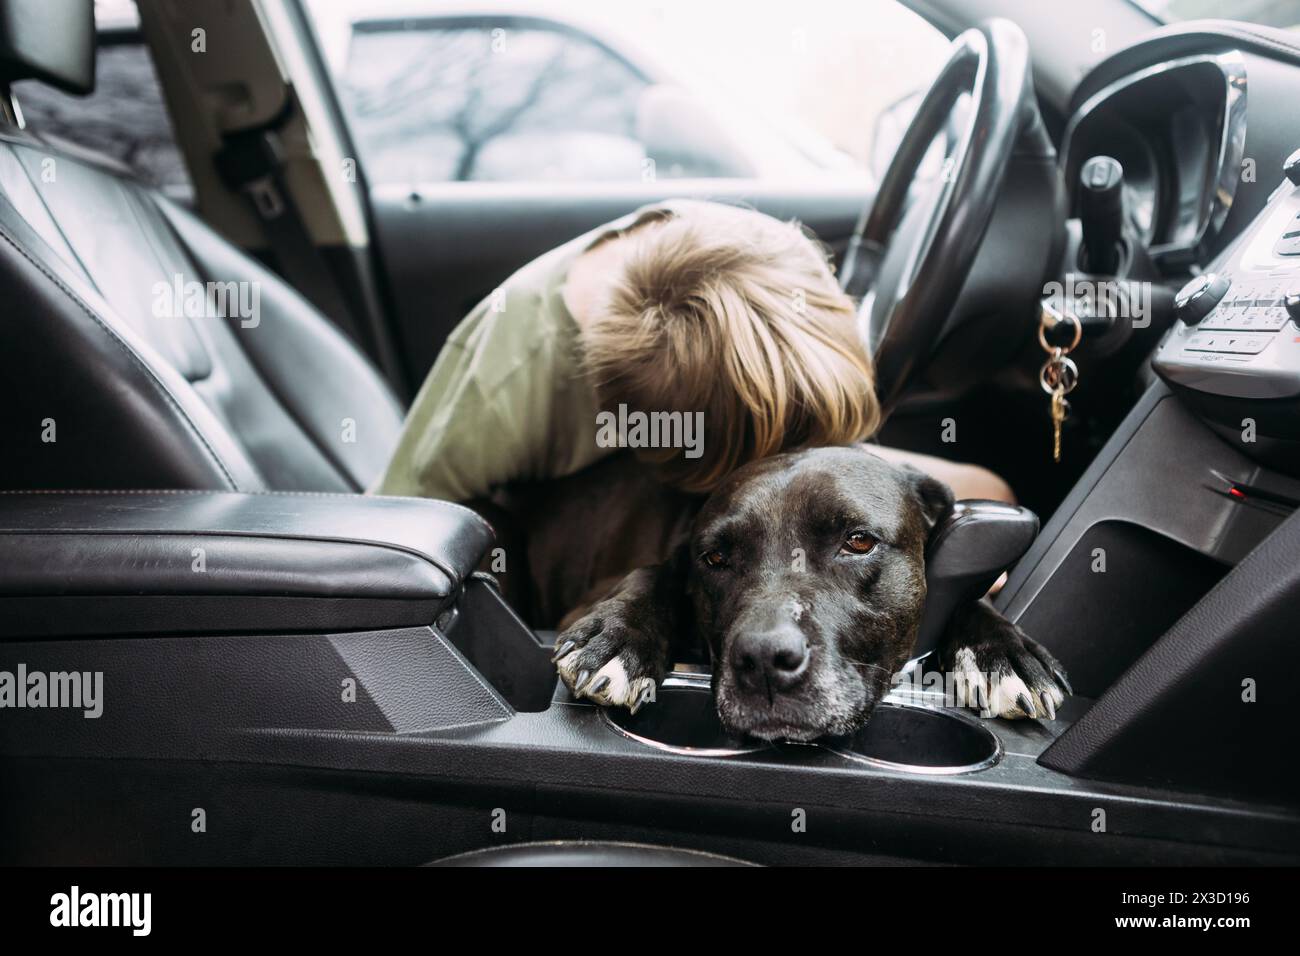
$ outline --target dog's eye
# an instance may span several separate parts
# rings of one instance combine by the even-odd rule
[[[726,556],[719,550],[714,549],[707,552],[702,555],[702,559],[707,566],[714,569],[719,569],[726,566]]]
[[[847,536],[842,551],[853,554],[867,554],[874,548],[877,543],[876,539],[864,531],[855,531]]]

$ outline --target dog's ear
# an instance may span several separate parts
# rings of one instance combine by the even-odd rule
[[[952,510],[955,498],[952,489],[945,483],[908,464],[900,464],[899,468],[920,504],[927,523],[927,530],[932,529]]]

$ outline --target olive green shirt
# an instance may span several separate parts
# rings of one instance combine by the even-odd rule
[[[651,219],[677,213],[667,204],[655,204],[589,232],[526,265],[468,315],[451,334],[409,410],[400,439],[383,477],[370,489],[372,493],[463,501],[484,497],[508,482],[564,477],[586,467],[613,451],[596,445],[597,394],[582,373],[577,324],[563,300],[563,287],[573,262],[598,242]]]

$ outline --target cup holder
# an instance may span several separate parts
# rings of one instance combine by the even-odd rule
[[[656,700],[641,707],[635,715],[622,708],[602,710],[602,715],[609,726],[618,733],[647,746],[669,752],[699,756],[723,757],[751,753],[769,747],[765,742],[730,735],[721,725],[714,705],[709,678],[704,675],[674,675],[667,676],[656,690]]]
[[[999,739],[977,718],[960,711],[888,699],[876,708],[865,726],[852,736],[821,742],[825,748],[847,759],[878,767],[919,774],[962,774],[986,769],[1000,761],[1003,751]]]
[[[861,764],[916,774],[962,774],[986,769],[1000,761],[1003,752],[1000,741],[979,719],[960,711],[891,698],[878,705],[867,724],[854,735],[820,741],[806,746],[819,748]],[[674,674],[665,679],[656,692],[656,700],[642,707],[634,716],[623,708],[602,710],[603,719],[612,730],[645,746],[672,753],[697,756],[726,757],[776,750],[770,743],[728,734],[718,719],[707,675]]]

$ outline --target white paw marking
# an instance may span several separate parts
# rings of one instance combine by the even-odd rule
[[[990,713],[1008,719],[1024,717],[1033,717],[1037,715],[1037,706],[1034,702],[1034,697],[1021,677],[1014,673],[1002,675],[991,675],[991,685],[988,700]],[[1020,700],[1022,696],[1030,702],[1031,710],[1027,712],[1021,705]]]
[[[979,709],[981,717],[1055,719],[1056,710],[1064,703],[1065,694],[1053,684],[1040,694],[1032,692],[1022,677],[1015,673],[985,673],[979,670],[973,649],[961,648],[956,653],[953,666],[956,705]],[[1022,696],[1030,701],[1031,707],[1027,712],[1021,704]]]
[[[556,662],[557,670],[567,683],[571,684],[576,675],[576,669],[580,654],[581,648],[575,648]]]
[[[985,676],[978,668],[973,650],[961,647],[956,653],[954,663],[954,675],[955,703],[959,706],[983,709],[981,701],[988,699],[988,690]]]
[[[575,696],[588,699],[605,706],[621,706],[636,710],[650,697],[650,691],[657,685],[653,678],[630,678],[620,657],[616,656],[607,662],[588,678],[583,687]],[[577,679],[581,648],[567,654],[556,663],[557,669],[570,690]],[[599,685],[603,678],[608,678],[608,684],[593,694],[590,688]]]
[[[603,679],[608,678],[608,684],[598,692],[594,693],[584,690],[582,694],[599,703],[606,705],[626,705],[629,688],[629,678],[623,664],[619,658],[615,657],[598,670],[588,682],[587,687],[598,685]]]

